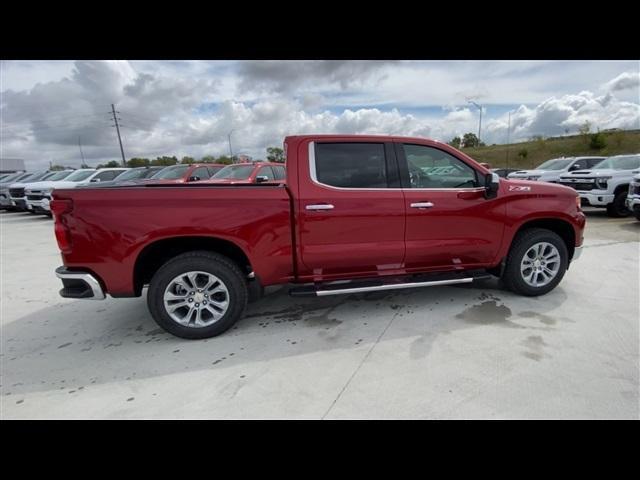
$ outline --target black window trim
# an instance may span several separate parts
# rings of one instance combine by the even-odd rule
[[[401,190],[399,168],[396,153],[393,147],[393,142],[385,141],[367,141],[358,139],[353,141],[343,140],[310,141],[308,148],[308,158],[309,172],[313,184],[327,188],[346,191],[378,191]],[[355,187],[339,187],[323,183],[317,179],[317,175],[315,162],[316,152],[316,145],[321,143],[336,144],[336,143],[355,144],[379,144],[383,146],[385,158],[385,162],[387,182],[387,187],[365,187],[361,188]]]
[[[410,183],[408,165],[404,152],[403,145],[412,145],[430,148],[440,151],[453,157],[469,167],[475,173],[475,183],[480,184],[481,175],[479,171],[462,158],[436,146],[419,143],[399,141],[395,141],[394,145],[400,173],[400,182],[404,190],[419,191],[425,190],[430,191],[475,191],[484,190],[484,186],[450,188],[415,188],[411,187]]]

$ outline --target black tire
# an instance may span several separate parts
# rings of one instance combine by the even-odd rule
[[[508,255],[504,272],[502,278],[505,286],[516,293],[527,296],[537,296],[545,294],[554,289],[562,279],[567,269],[568,263],[568,249],[562,238],[558,235],[550,230],[538,228],[532,228],[520,232],[515,238],[512,244]],[[555,277],[546,285],[539,287],[535,287],[526,283],[522,275],[520,267],[523,258],[529,248],[539,242],[546,242],[555,246],[560,255],[560,264],[559,269]]]
[[[611,217],[617,218],[630,216],[628,215],[632,214],[626,206],[627,190],[622,190],[616,194],[613,202],[607,206],[607,214]]]
[[[213,337],[221,334],[234,325],[243,315],[247,304],[248,294],[247,282],[238,266],[228,258],[222,255],[207,251],[194,251],[179,255],[168,261],[156,272],[150,283],[147,295],[147,303],[151,314],[160,327],[173,335],[187,339],[201,339]],[[168,285],[176,276],[189,271],[202,271],[210,273],[219,278],[225,285],[229,293],[229,308],[220,319],[211,325],[203,327],[191,327],[182,325],[172,319],[166,310],[164,304],[164,292]]]

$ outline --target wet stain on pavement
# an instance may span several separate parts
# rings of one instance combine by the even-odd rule
[[[532,360],[537,361],[541,361],[545,357],[551,357],[543,351],[544,347],[548,347],[544,340],[541,336],[528,336],[521,344],[526,347],[527,347],[528,351],[521,353],[526,357]]]
[[[462,312],[456,315],[456,318],[461,319],[469,323],[480,325],[488,325],[492,324],[501,325],[513,328],[526,328],[507,320],[512,314],[511,310],[503,304],[498,305],[496,300],[486,300],[479,304],[473,305],[467,308]]]
[[[68,346],[72,345],[73,342],[69,342],[58,346],[57,348],[59,349],[64,348]]]

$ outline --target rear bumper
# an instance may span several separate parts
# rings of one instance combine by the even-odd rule
[[[59,292],[62,297],[67,298],[101,300],[105,299],[105,294],[99,281],[92,274],[85,272],[69,271],[66,267],[62,266],[57,268],[55,272],[57,277],[61,279],[64,287]]]
[[[604,207],[610,204],[614,201],[614,194],[598,193],[577,191],[583,203],[593,206],[600,206]]]

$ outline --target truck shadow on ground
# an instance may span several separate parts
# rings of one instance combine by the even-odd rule
[[[561,285],[547,296],[534,298],[519,297],[500,288],[497,280],[486,280],[470,286],[437,287],[318,298],[290,298],[287,288],[282,288],[249,305],[245,318],[222,336],[200,341],[183,340],[166,333],[157,326],[148,313],[144,298],[108,300],[104,302],[74,301],[60,303],[15,320],[3,327],[2,348],[3,379],[1,388],[3,401],[20,402],[21,394],[39,391],[62,390],[76,395],[90,385],[141,379],[194,370],[216,369],[336,349],[359,349],[364,355],[377,343],[384,332],[383,339],[413,338],[407,352],[411,359],[418,360],[428,356],[435,340],[462,329],[508,328],[523,346],[521,354],[534,361],[545,358],[543,332],[563,327],[562,323],[573,320],[546,314],[564,303],[568,298]]]

